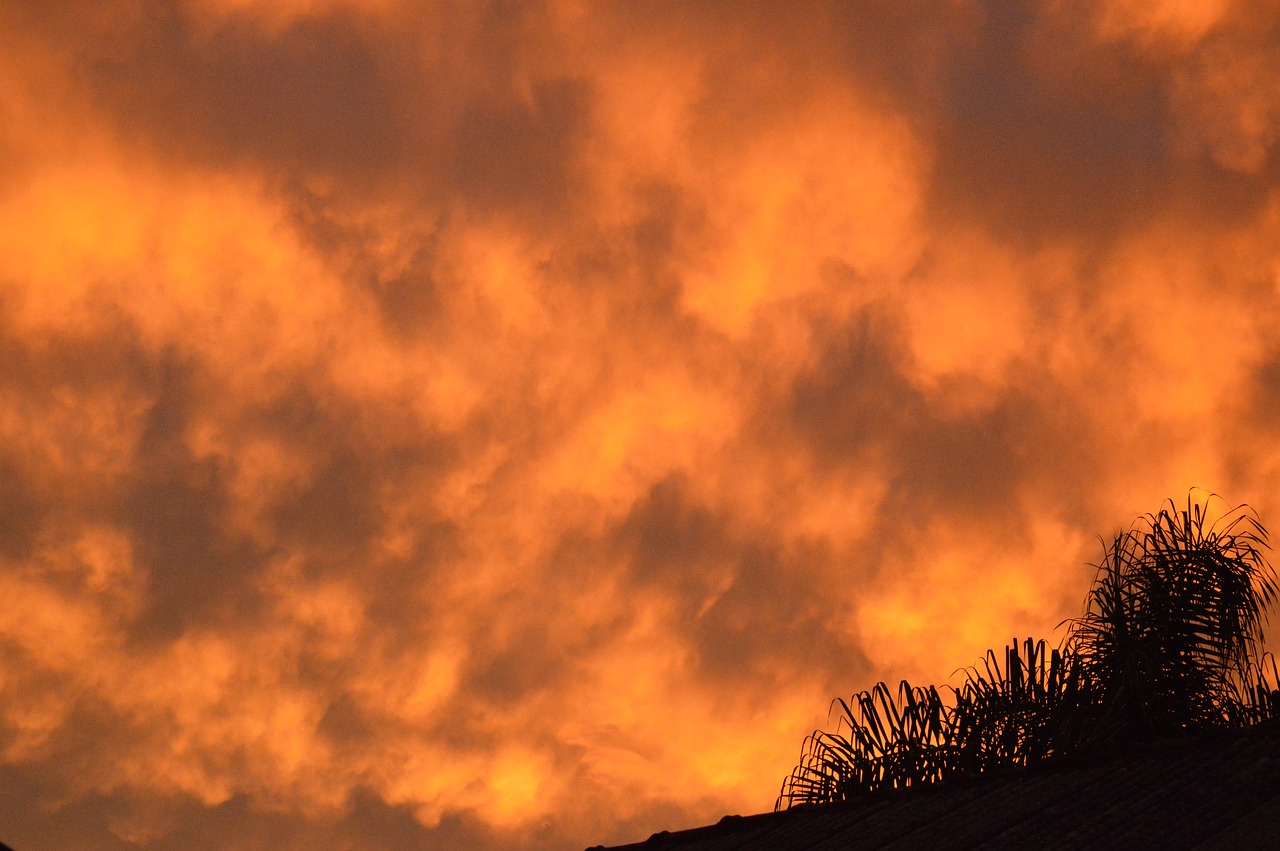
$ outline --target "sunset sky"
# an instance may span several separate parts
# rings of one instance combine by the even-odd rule
[[[849,3],[333,0],[4,0],[0,17],[0,839],[22,851],[74,849],[557,849],[623,842],[771,808],[807,732],[826,724],[829,702],[884,679],[940,682],[1016,635],[1046,636],[1080,608],[1104,537],[1198,485],[1280,523],[1280,7],[1265,0],[946,0]]]

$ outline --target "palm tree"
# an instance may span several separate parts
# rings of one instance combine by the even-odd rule
[[[1119,740],[1148,740],[1197,733],[1213,727],[1240,726],[1250,715],[1251,707],[1240,699],[1260,671],[1262,631],[1267,612],[1276,595],[1276,575],[1263,555],[1267,534],[1253,512],[1242,506],[1209,524],[1204,507],[1188,498],[1187,508],[1179,512],[1169,500],[1158,513],[1146,516],[1109,546],[1088,596],[1085,615],[1072,621],[1067,640],[1071,652],[1081,660],[1084,679],[1094,713],[1092,734],[1099,744]]]
[[[954,773],[953,718],[937,687],[913,688],[905,680],[900,683],[896,696],[884,682],[856,695],[848,702],[838,697],[833,705],[839,705],[841,713],[835,732],[814,731],[804,742],[801,763],[784,784],[783,797],[796,804],[848,799],[858,794],[934,782]]]
[[[980,667],[968,668],[963,684],[954,692],[953,725],[962,758],[957,765],[958,773],[979,772],[1001,766],[1021,766],[1067,750],[1063,720],[1079,700],[1081,680],[1077,657],[1058,648],[1049,649],[1045,641],[1027,638],[1020,648],[1016,640],[1005,648],[1002,666],[994,651],[988,651]]]
[[[804,741],[800,763],[784,781],[777,807],[834,801],[1006,766],[1019,766],[1065,754],[1103,751],[1120,743],[1191,735],[1215,728],[1239,727],[1280,716],[1280,673],[1273,658],[1261,653],[1263,624],[1277,593],[1277,576],[1265,558],[1267,532],[1249,507],[1240,505],[1210,522],[1208,508],[1217,497],[1209,493],[1203,505],[1189,494],[1185,511],[1167,501],[1157,513],[1146,515],[1106,546],[1082,614],[1064,623],[1069,627],[1059,648],[1031,639],[1007,646],[1002,657],[989,650],[980,665],[967,669],[961,686],[915,688],[903,680],[895,696],[884,683],[832,705],[841,711],[835,733],[816,731]]]

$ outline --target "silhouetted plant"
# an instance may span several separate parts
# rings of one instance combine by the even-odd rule
[[[1249,507],[1239,505],[1210,524],[1206,507],[1216,496],[1209,494],[1203,506],[1189,495],[1186,510],[1179,511],[1170,499],[1157,513],[1144,516],[1106,546],[1081,616],[1064,622],[1069,628],[1058,649],[1032,639],[1006,647],[1002,658],[990,650],[978,666],[967,669],[961,686],[916,688],[902,681],[895,697],[884,683],[833,705],[841,710],[835,734],[816,730],[803,743],[800,762],[783,784],[777,807],[834,801],[1009,766],[1021,766],[1063,754],[1095,752],[1123,743],[1191,735],[1215,728],[1241,727],[1280,716],[1280,671],[1271,655],[1260,655],[1264,622],[1277,594],[1277,576],[1265,558],[1267,532]]]
[[[1003,667],[994,651],[988,651],[981,666],[968,669],[964,683],[957,691],[953,714],[954,736],[962,756],[959,768],[967,772],[980,771],[999,766],[1016,766],[1047,757],[1064,749],[1064,719],[1079,702],[1080,670],[1075,657],[1056,648],[1049,649],[1045,641],[1027,638],[1020,647],[1016,641],[1005,648]]]
[[[802,759],[783,793],[796,803],[841,800],[859,793],[933,782],[953,772],[952,716],[936,687],[914,688],[902,681],[895,696],[884,682],[854,696],[848,702],[838,697],[832,704],[840,710],[835,733],[816,731],[806,739]]]
[[[1239,726],[1249,714],[1240,701],[1241,688],[1257,675],[1263,622],[1276,593],[1276,576],[1262,554],[1267,535],[1255,516],[1242,506],[1209,525],[1203,507],[1189,498],[1186,511],[1177,511],[1171,500],[1160,512],[1141,518],[1132,530],[1117,537],[1107,551],[1088,596],[1085,615],[1072,621],[1067,642],[1081,662],[1083,676],[1096,711],[1091,730],[1100,742],[1165,738],[1225,726]]]

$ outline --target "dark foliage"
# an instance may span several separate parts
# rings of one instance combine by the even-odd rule
[[[1146,515],[1107,545],[1081,616],[1065,622],[1067,633],[1057,649],[1033,638],[1007,646],[1002,656],[990,650],[979,664],[966,670],[961,686],[917,688],[903,681],[895,693],[884,683],[833,705],[839,712],[836,732],[815,731],[804,742],[800,763],[784,782],[777,807],[839,800],[1009,766],[1021,766],[1065,754],[1097,752],[1128,743],[1192,735],[1216,728],[1246,726],[1280,715],[1280,673],[1273,657],[1261,653],[1263,625],[1277,594],[1277,576],[1262,553],[1268,548],[1266,531],[1248,506],[1236,507],[1210,523],[1207,508],[1215,498],[1211,494],[1203,505],[1189,496],[1185,511],[1168,501],[1158,513]]]
[[[1016,642],[1006,647],[1002,666],[994,651],[989,651],[980,667],[969,668],[963,685],[956,692],[952,710],[954,734],[960,759],[955,765],[955,771],[976,772],[999,766],[1022,765],[1064,750],[1064,732],[1057,723],[1079,695],[1080,672],[1075,657],[1056,648],[1050,650],[1044,640],[1025,639],[1020,649]]]
[[[796,802],[842,800],[855,794],[933,782],[948,774],[952,747],[952,717],[937,688],[913,688],[904,680],[895,695],[884,682],[848,700],[836,699],[842,715],[835,733],[816,731],[805,741],[801,764],[792,775],[783,793]]]

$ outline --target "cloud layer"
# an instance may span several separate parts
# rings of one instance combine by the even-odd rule
[[[105,10],[100,3],[8,3],[0,11],[0,48],[15,71],[0,80],[0,718],[0,815],[0,837],[19,848],[556,848],[623,841],[769,807],[807,732],[824,723],[828,700],[888,677],[939,681],[1014,635],[1048,635],[1082,600],[1099,536],[1199,484],[1280,517],[1280,156],[1280,14],[1263,2],[807,4],[400,3],[393,0],[187,0]]]

